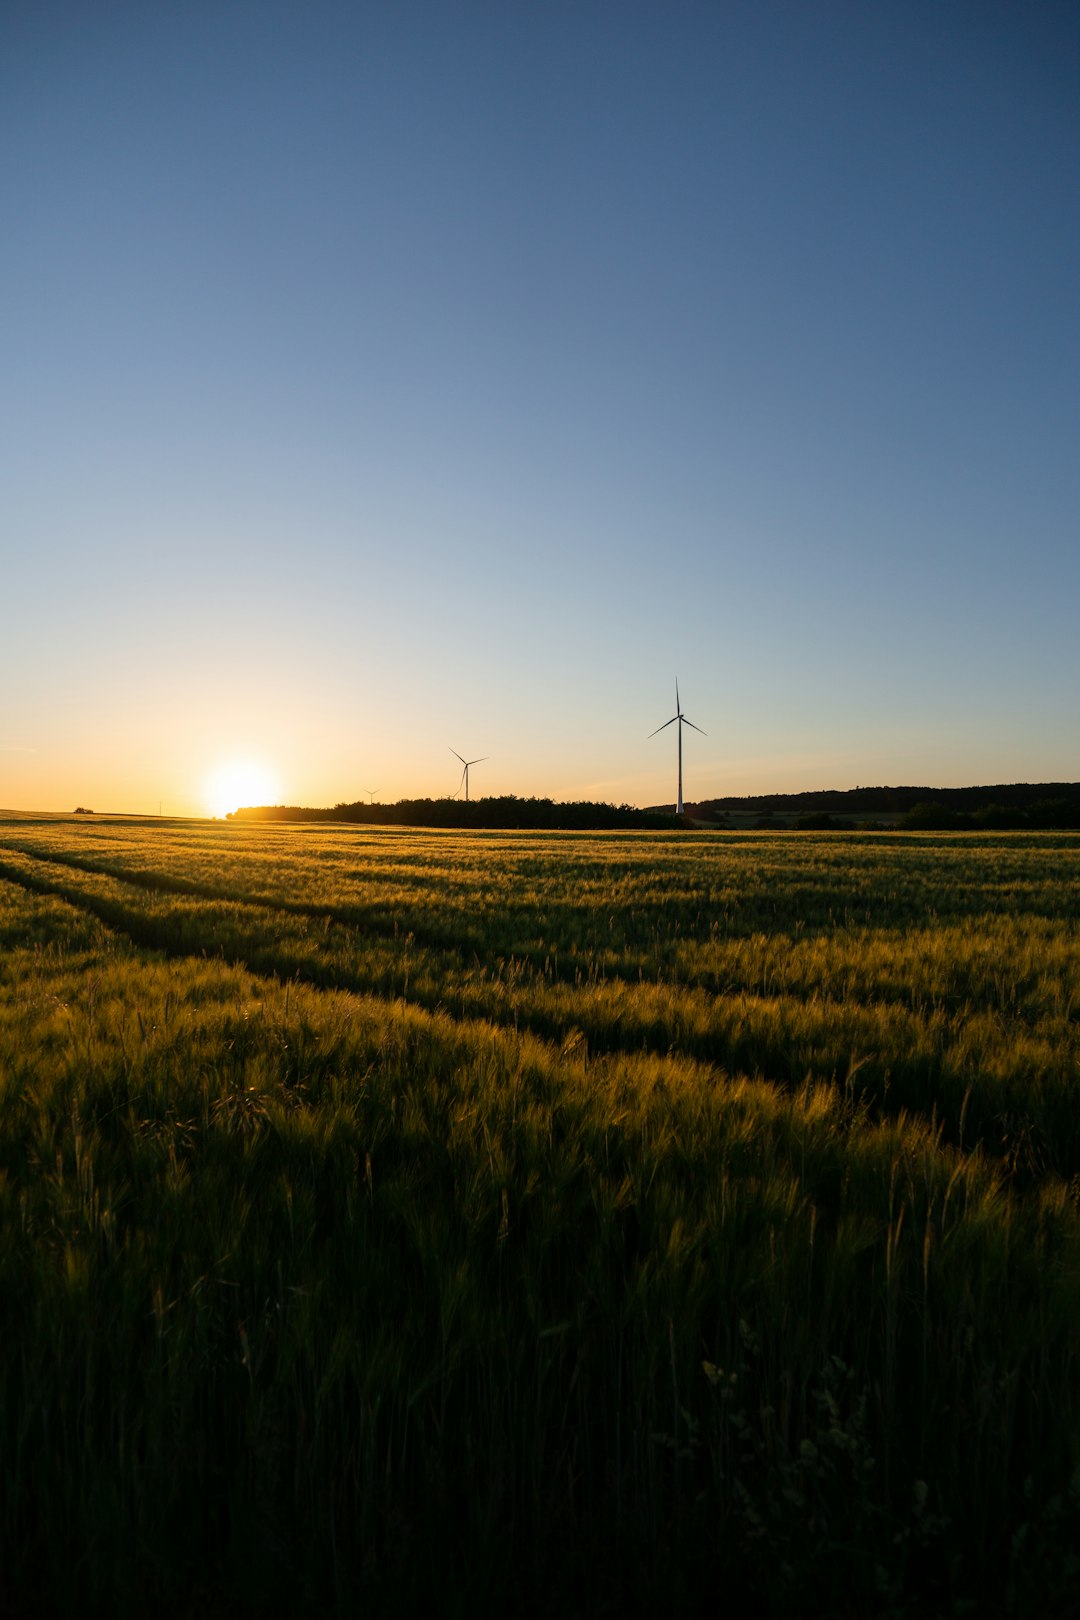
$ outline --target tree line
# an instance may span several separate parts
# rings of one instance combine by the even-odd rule
[[[403,799],[389,805],[358,802],[336,804],[333,808],[290,806],[243,807],[226,819],[273,821],[346,822],[362,824],[462,828],[577,830],[631,829],[669,830],[681,824],[673,814],[586,800],[566,802],[543,798],[502,795],[465,801],[447,797]]]

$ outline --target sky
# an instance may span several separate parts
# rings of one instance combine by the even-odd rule
[[[471,791],[654,804],[675,799],[675,726],[650,739],[683,697],[686,798],[876,784],[946,785],[1080,779],[1080,454],[1080,12],[1070,0],[801,1],[399,0],[160,0],[5,0],[0,23],[0,807],[208,814],[233,794],[307,805],[452,793],[472,757]]]

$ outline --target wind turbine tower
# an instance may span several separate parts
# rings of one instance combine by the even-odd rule
[[[457,792],[460,792],[463,782],[465,791],[465,802],[469,802],[469,767],[485,760],[490,756],[482,756],[471,761],[467,761],[451,747],[449,751],[463,764],[463,771]]]
[[[689,720],[682,711],[677,680],[676,682],[676,714],[668,721],[651,733],[650,737],[654,736],[671,724],[678,722],[678,773],[676,815],[683,815],[682,726],[689,725],[703,735],[707,735],[702,729]]]

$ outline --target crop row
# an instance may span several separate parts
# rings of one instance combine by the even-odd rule
[[[174,852],[159,847],[161,870],[67,848],[63,862],[48,860],[35,842],[17,849],[9,838],[0,849],[0,871],[21,883],[66,896],[141,943],[180,954],[207,952],[277,977],[393,998],[534,1033],[560,1043],[574,1037],[586,1052],[679,1052],[727,1073],[795,1085],[810,1079],[845,1085],[881,1113],[914,1112],[937,1120],[952,1141],[994,1153],[1023,1184],[1080,1173],[1080,1114],[1074,1105],[1080,1064],[1080,943],[1075,924],[1055,917],[992,910],[953,923],[930,922],[902,931],[851,923],[824,930],[732,934],[709,922],[698,937],[673,938],[651,955],[642,942],[571,959],[550,939],[544,959],[428,943],[448,929],[441,894],[430,894],[418,935],[403,927],[372,926],[370,915],[343,898],[326,911],[303,887],[304,869],[283,901],[238,898],[233,882],[202,876],[198,893],[185,892]]]
[[[986,1156],[949,1147],[931,1124],[906,1117],[874,1121],[849,1087],[731,1077],[685,1054],[617,1048],[597,1056],[573,1035],[549,1041],[513,1024],[292,980],[179,947],[166,954],[106,926],[105,914],[157,927],[151,892],[102,884],[68,901],[25,884],[57,873],[29,861],[19,883],[0,882],[0,1279],[6,1322],[0,1389],[5,1580],[15,1600],[41,1578],[55,1609],[257,1612],[282,1601],[341,1609],[365,1593],[386,1613],[437,1601],[444,1612],[547,1604],[565,1613],[691,1607],[716,1586],[778,1612],[924,1613],[937,1603],[1066,1613],[1076,1518],[1061,1488],[1075,1459],[1080,1221],[1066,1188],[1049,1178],[1020,1200]],[[264,930],[275,915],[234,908]]]

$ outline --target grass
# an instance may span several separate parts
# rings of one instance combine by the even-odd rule
[[[49,822],[0,823],[0,1284],[6,1345],[0,1375],[4,1565],[0,1597],[14,1613],[418,1612],[523,1614],[714,1613],[718,1598],[771,1615],[1071,1614],[1079,1603],[1080,1391],[1078,1037],[1080,839],[1065,835],[522,835]]]

